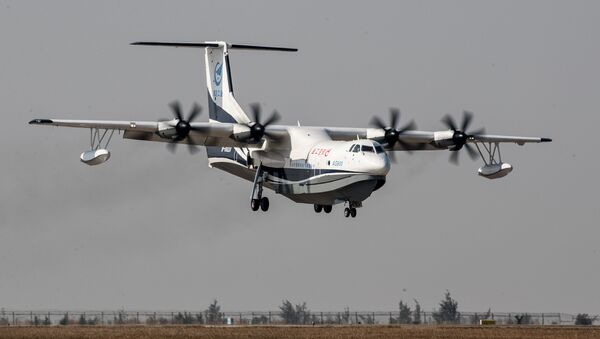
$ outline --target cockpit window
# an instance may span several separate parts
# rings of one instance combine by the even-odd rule
[[[353,150],[352,148],[352,152],[359,152],[360,150],[360,145],[354,145]]]
[[[376,153],[378,153],[379,154],[384,152],[384,150],[382,146],[375,146]]]
[[[374,152],[374,148],[371,146],[362,145],[361,148],[362,152],[369,152],[373,153]]]

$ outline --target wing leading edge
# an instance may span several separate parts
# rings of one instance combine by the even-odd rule
[[[247,147],[251,144],[237,140],[236,141],[233,137],[239,124],[229,123],[197,122],[189,123],[192,128],[190,132],[190,137],[182,140],[174,140],[160,135],[162,131],[174,128],[174,121],[157,122],[153,121],[119,121],[97,120],[78,120],[56,119],[33,119],[28,124],[37,125],[97,129],[102,129],[124,131],[123,137],[127,139],[173,143],[180,143],[207,146],[240,147]],[[255,142],[252,146],[256,146]]]
[[[131,139],[162,142],[172,142],[174,141],[160,136],[161,127],[168,128],[173,126],[173,122],[139,121],[78,120],[52,119],[33,119],[28,124],[39,125],[97,129],[104,129],[124,131],[124,138]],[[191,137],[176,142],[207,146],[246,147],[250,145],[256,146],[256,142],[252,144],[234,138],[246,129],[246,125],[233,123],[195,122],[190,123],[193,129],[190,133]],[[410,130],[398,134],[398,138],[403,143],[396,143],[393,148],[387,148],[391,151],[406,151],[433,150],[446,148],[451,140],[453,131],[422,131]],[[316,127],[307,127],[302,128],[324,130],[332,140],[349,141],[359,139],[369,139],[378,141],[383,143],[385,131],[378,128]],[[515,143],[521,145],[528,143],[552,142],[551,138],[539,137],[507,136],[502,135],[478,134],[469,137],[467,143]],[[272,137],[276,138],[288,135],[288,128],[295,126],[273,125],[267,126],[265,138]]]

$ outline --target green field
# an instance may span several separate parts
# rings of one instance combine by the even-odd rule
[[[318,338],[326,339],[345,338],[433,338],[439,339],[448,338],[489,338],[500,339],[507,338],[548,339],[571,338],[600,338],[600,327],[552,326],[492,326],[486,327],[474,326],[320,326],[218,326],[57,326],[45,327],[23,326],[9,326],[0,328],[0,338],[209,338],[213,339],[232,338]]]

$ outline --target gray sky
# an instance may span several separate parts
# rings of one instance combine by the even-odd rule
[[[274,310],[285,297],[294,302],[306,301],[312,310],[373,310],[396,309],[398,301],[417,299],[430,311],[449,288],[462,310],[600,312],[600,265],[597,136],[600,78],[600,3],[593,1],[312,2],[32,1],[0,1],[0,105],[4,129],[0,136],[0,306],[8,308],[129,309],[204,309],[214,297],[228,310]],[[477,113],[473,127],[485,126],[489,133],[552,137],[553,144],[503,147],[503,157],[516,167],[510,176],[493,182],[476,176],[478,165],[463,154],[460,166],[449,165],[447,152],[401,155],[384,188],[367,200],[356,219],[345,219],[339,206],[329,215],[315,214],[310,205],[295,204],[270,192],[271,208],[267,214],[250,212],[248,198],[252,184],[207,166],[205,152],[192,157],[182,147],[175,156],[167,152],[163,144],[113,139],[111,161],[93,169],[80,163],[78,156],[88,145],[87,130],[33,127],[26,124],[33,117],[153,120],[170,115],[167,104],[177,98],[188,108],[195,100],[206,107],[203,50],[134,47],[127,44],[139,40],[201,41],[218,39],[234,42],[298,47],[298,54],[232,51],[233,81],[239,103],[261,102],[267,112],[277,107],[287,124],[366,126],[374,113],[386,118],[389,106],[401,107],[405,118],[414,118],[422,130],[442,129],[441,116],[468,109]]]

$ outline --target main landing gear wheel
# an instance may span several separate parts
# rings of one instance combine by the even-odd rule
[[[317,213],[321,213],[319,212],[323,211],[326,213],[330,213],[332,210],[332,205],[324,205],[314,204],[314,211]]]
[[[260,200],[260,206],[261,210],[265,212],[268,211],[269,207],[269,199],[266,197],[262,197]]]

